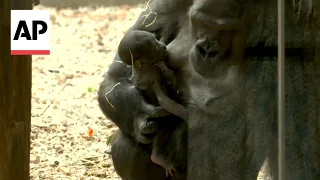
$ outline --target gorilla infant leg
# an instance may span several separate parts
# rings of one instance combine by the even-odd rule
[[[151,145],[143,145],[139,144],[132,138],[121,133],[121,131],[117,131],[112,141],[111,155],[113,162],[114,167],[116,171],[123,180],[166,180],[165,170],[161,167],[155,164],[150,160],[151,152]]]
[[[152,150],[151,159],[154,163],[159,165],[166,169],[166,174],[178,179],[186,179],[187,163],[187,137],[188,131],[187,133],[188,128],[186,123],[178,119],[174,119],[177,117],[172,117],[174,118],[163,120],[167,122],[160,122],[165,124],[165,127],[163,127],[158,131],[154,141]]]

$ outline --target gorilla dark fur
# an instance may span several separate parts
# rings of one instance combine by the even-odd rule
[[[256,179],[263,162],[267,160],[270,174],[277,180],[277,99],[276,95],[277,85],[276,77],[277,59],[274,53],[266,54],[258,54],[254,52],[256,48],[261,49],[276,49],[277,43],[277,0],[233,0],[229,1],[215,0],[209,0],[183,1],[179,0],[171,1],[154,0],[151,4],[152,10],[158,14],[159,21],[148,27],[141,25],[143,13],[130,30],[142,30],[155,33],[158,39],[162,38],[164,32],[170,32],[167,45],[168,59],[168,67],[173,70],[173,77],[168,76],[166,81],[173,80],[174,84],[169,90],[169,97],[178,103],[188,108],[188,133],[187,180],[205,180],[209,179],[222,180],[241,180]],[[302,56],[288,54],[286,58],[286,110],[285,114],[286,136],[286,160],[285,179],[296,180],[306,179],[315,180],[320,178],[320,125],[319,121],[320,105],[320,66],[318,53],[319,49],[319,16],[320,4],[312,0],[303,0],[299,1],[285,0],[286,12],[285,19],[287,52],[294,48],[301,50]],[[99,92],[99,102],[104,113],[113,121],[117,121],[124,137],[134,136],[133,130],[122,128],[120,124],[134,124],[134,114],[130,112],[139,110],[129,98],[128,92],[132,86],[128,83],[112,91],[113,103],[126,104],[125,108],[118,109],[104,108],[106,104],[104,94],[111,89],[113,83],[130,78],[130,71],[114,62],[110,68],[108,75],[104,81]],[[121,144],[126,148],[132,148],[127,141],[119,139],[115,144]],[[141,163],[141,159],[136,159],[129,165],[137,166]],[[122,159],[113,158],[114,163],[125,163]],[[119,117],[124,116],[122,121],[112,118],[112,115]],[[133,96],[144,100],[138,93]],[[138,154],[127,154],[139,158]],[[209,48],[205,47],[207,43],[211,44]],[[174,31],[163,31],[170,28]],[[135,148],[141,147],[136,143]],[[124,164],[124,169],[129,167]],[[117,171],[120,176],[122,171]],[[132,116],[126,116],[126,112]],[[139,178],[130,178],[134,180]]]

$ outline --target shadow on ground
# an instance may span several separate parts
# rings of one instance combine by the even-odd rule
[[[147,0],[40,0],[40,5],[41,5],[49,7],[71,8],[74,9],[81,7],[88,6],[110,6],[129,5],[135,5],[141,3],[147,2]]]

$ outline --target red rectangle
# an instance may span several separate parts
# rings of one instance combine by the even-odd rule
[[[50,50],[11,50],[11,55],[50,55]]]

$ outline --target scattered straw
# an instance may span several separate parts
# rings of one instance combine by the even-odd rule
[[[108,94],[112,92],[114,88],[120,84],[122,82],[120,82],[116,83],[107,93],[106,91],[105,97],[108,103],[111,107],[114,107],[110,101],[109,100],[107,96]]]
[[[144,10],[146,12],[149,6],[149,10],[148,14],[141,16],[145,18],[144,19],[142,23],[143,26],[145,22],[148,17],[152,14],[156,15],[155,16],[152,22],[151,22],[145,26],[146,28],[152,25],[156,21],[157,17],[157,13],[152,11],[152,9],[150,5],[149,4],[151,0],[149,0],[146,5],[146,6]]]
[[[111,107],[115,107],[114,106],[109,100],[107,96],[108,94],[112,92],[114,88],[120,84],[122,82],[119,82],[115,84],[105,95],[105,97],[108,103]],[[130,78],[128,79],[131,80],[134,74],[134,70],[133,67],[134,69],[133,59],[133,55],[131,51],[130,49],[129,52],[131,57],[132,67],[132,74]],[[119,62],[123,63],[122,61],[114,61],[117,62],[121,63]]]
[[[50,105],[54,103],[56,99],[64,90],[68,85],[70,85],[72,80],[74,76],[73,76],[68,83],[65,84],[59,92],[53,99],[51,102],[51,104],[50,102],[39,116],[42,116],[47,110],[50,106]]]
[[[130,58],[131,56],[132,70],[132,74],[130,78],[128,79],[131,80],[133,78],[134,74],[134,68],[133,55],[131,50],[129,48]]]
[[[121,61],[116,61],[118,60],[114,61],[115,62],[124,64],[128,67],[132,67],[131,66],[126,64]]]

